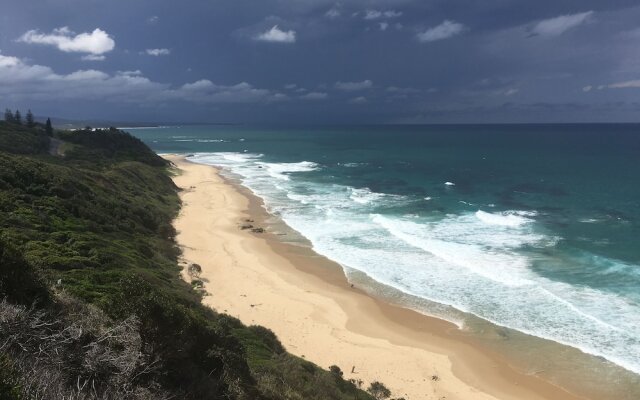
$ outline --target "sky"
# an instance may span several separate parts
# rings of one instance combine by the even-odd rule
[[[33,0],[25,1],[3,0],[0,18],[0,108],[31,108],[37,116],[141,122],[183,122],[309,124],[372,124],[570,122],[640,122],[640,2],[636,0],[341,0]]]

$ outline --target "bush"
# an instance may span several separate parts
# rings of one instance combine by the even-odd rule
[[[5,353],[0,353],[0,399],[5,400],[18,400],[22,398],[20,394],[21,390],[19,383],[19,374],[15,369],[13,364],[9,357]]]
[[[6,243],[4,239],[0,236],[0,278],[0,296],[8,298],[10,301],[21,304],[31,304],[35,302],[47,303],[50,299],[50,293],[43,281],[34,270],[33,267],[24,260],[17,249]]]
[[[145,347],[150,349],[152,358],[162,360],[163,369],[172,373],[165,377],[164,384],[171,388],[176,389],[185,386],[185,382],[192,385],[183,398],[215,398],[225,396],[236,398],[251,395],[258,399],[243,347],[224,324],[216,324],[213,313],[209,314],[202,306],[196,303],[184,303],[153,286],[140,276],[130,275],[122,280],[120,285],[121,289],[110,307],[114,316],[120,319],[127,315],[134,314],[140,321],[140,334]]]
[[[0,338],[4,344],[5,365],[9,364],[14,372],[13,393],[25,398],[91,398],[110,399],[169,398],[168,394],[159,389],[148,377],[152,376],[158,365],[143,352],[138,328],[140,323],[133,317],[115,324],[108,320],[100,311],[73,300],[60,298],[58,303],[59,311],[55,314],[42,310],[9,304],[5,301],[0,302]]]
[[[267,347],[275,354],[281,354],[285,352],[285,350],[283,346],[275,334],[269,329],[265,327],[256,325],[252,325],[248,327],[250,331],[260,338],[263,344]]]
[[[378,381],[373,381],[369,386],[366,391],[371,394],[376,400],[381,400],[389,398],[391,394],[390,390],[382,383]]]
[[[0,120],[0,151],[16,154],[43,154],[47,153],[49,146],[49,139],[41,126],[33,128],[7,123]]]
[[[192,263],[194,264],[190,264],[188,268],[188,273],[190,277],[195,278],[200,277],[198,276],[202,273],[202,269],[200,265],[198,264]]]
[[[86,129],[74,131],[63,131],[59,133],[60,138],[65,141],[80,146],[75,146],[65,153],[67,158],[78,160],[89,161],[93,163],[108,163],[126,161],[137,161],[151,166],[164,167],[170,164],[151,150],[139,139],[126,132],[113,128],[92,130],[86,127]]]

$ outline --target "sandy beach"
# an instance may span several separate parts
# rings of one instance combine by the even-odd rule
[[[200,264],[207,294],[203,301],[214,309],[235,316],[245,323],[262,325],[274,331],[288,351],[326,368],[335,363],[343,370],[347,379],[359,379],[367,383],[378,379],[391,389],[394,397],[409,399],[468,399],[571,400],[579,398],[535,376],[516,371],[498,355],[476,346],[452,324],[379,300],[350,285],[340,266],[304,247],[285,243],[280,236],[268,232],[256,233],[240,228],[244,223],[266,228],[265,220],[269,218],[260,201],[247,190],[224,180],[213,167],[191,163],[178,155],[164,155],[180,169],[173,180],[182,190],[183,207],[175,223],[178,244],[183,248],[183,262]]]

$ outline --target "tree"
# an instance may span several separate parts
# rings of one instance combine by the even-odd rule
[[[383,400],[389,398],[391,394],[390,390],[382,383],[378,381],[373,381],[370,385],[366,391],[371,394],[376,400]]]
[[[46,133],[48,136],[52,136],[53,134],[53,130],[52,125],[50,119],[51,118],[47,118],[46,124],[45,125],[45,129]]]
[[[26,115],[26,123],[28,127],[32,127],[35,125],[34,116],[31,110],[29,109]]]
[[[16,110],[14,118],[14,122],[20,125],[22,124],[22,118],[21,114],[19,110]]]
[[[10,123],[14,121],[14,116],[11,110],[7,108],[5,111],[5,113],[4,117],[5,121]]]

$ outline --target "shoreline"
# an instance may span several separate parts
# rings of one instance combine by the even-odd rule
[[[517,371],[501,356],[476,344],[452,323],[386,302],[350,285],[341,266],[308,248],[284,242],[278,235],[270,233],[253,233],[238,228],[248,218],[257,226],[265,226],[273,217],[266,212],[260,199],[247,189],[221,177],[215,167],[188,162],[183,156],[162,155],[178,166],[182,173],[174,177],[174,182],[182,189],[183,208],[174,224],[178,233],[176,240],[184,250],[183,257],[186,263],[197,263],[202,266],[205,289],[212,295],[204,297],[203,302],[219,311],[238,317],[245,324],[259,324],[273,330],[290,353],[306,358],[324,368],[336,363],[344,372],[346,379],[379,380],[389,387],[395,397],[403,396],[407,399],[477,399],[572,400],[583,399],[536,376]]]

